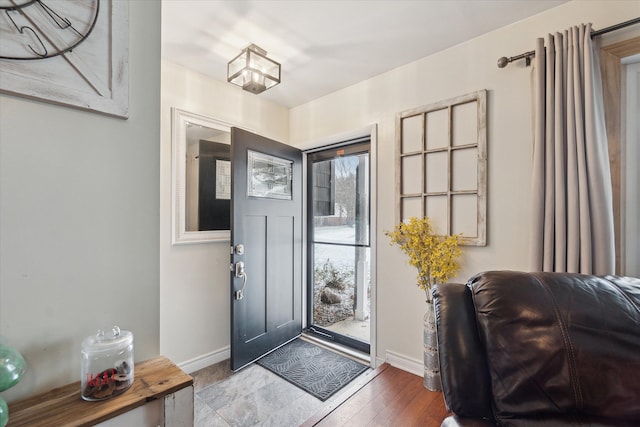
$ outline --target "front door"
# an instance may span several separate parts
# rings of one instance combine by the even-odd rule
[[[293,147],[232,127],[231,133],[232,189],[231,224],[231,370],[238,370],[301,334],[302,322],[302,153]]]

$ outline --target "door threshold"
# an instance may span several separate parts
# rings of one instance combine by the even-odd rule
[[[304,340],[341,354],[351,359],[371,367],[371,358],[369,354],[362,352],[346,346],[327,341],[314,335],[305,332],[299,337]]]

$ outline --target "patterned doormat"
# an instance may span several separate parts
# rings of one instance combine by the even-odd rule
[[[365,371],[368,367],[351,359],[300,339],[296,339],[259,360],[256,363],[273,372],[289,382],[297,386],[321,400],[324,401]]]

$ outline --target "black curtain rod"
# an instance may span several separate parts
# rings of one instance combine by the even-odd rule
[[[595,30],[591,31],[590,36],[591,38],[620,29],[636,24],[640,23],[640,17],[639,17],[599,30]],[[531,61],[531,57],[535,56],[535,51],[530,51],[511,57],[502,57],[498,59],[497,64],[499,68],[504,68],[511,62],[521,59],[526,59],[526,65],[529,66]]]

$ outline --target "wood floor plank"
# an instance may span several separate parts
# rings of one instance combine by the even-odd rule
[[[421,390],[422,386],[421,382],[412,381],[408,383],[408,385],[398,392],[393,398],[386,402],[386,404],[369,425],[372,426],[384,426],[391,425],[401,412],[409,403],[414,396]]]
[[[343,415],[339,418],[346,418],[346,422],[341,425],[353,425],[356,423],[364,425],[377,417],[382,410],[391,402],[395,400],[400,393],[409,385],[410,375],[400,370],[394,369],[394,370],[375,379],[375,382],[370,389],[373,393],[373,398],[365,405],[359,405],[355,406],[355,412],[351,409],[348,413],[339,410],[336,415]],[[336,417],[333,417],[328,425],[332,425]]]
[[[434,400],[437,398],[437,394],[423,389],[419,392],[415,394],[411,400],[407,405],[403,407],[395,417],[399,424],[406,425],[412,420],[417,419],[423,419],[425,415],[429,412],[429,408],[433,405]]]
[[[384,363],[367,377],[366,384],[362,385],[351,395],[336,405],[335,403],[330,407],[321,408],[317,413],[302,425],[306,427],[315,426],[347,426],[351,427],[366,426],[371,427],[399,425],[408,426],[438,427],[448,414],[441,393],[426,390],[422,383],[422,378]]]
[[[400,374],[397,372],[388,372],[373,379],[364,387],[340,406],[340,410],[332,412],[320,425],[329,425],[334,426],[347,424],[351,420],[356,417],[361,417],[359,413],[363,408],[380,409],[376,401],[387,396],[392,396],[395,392],[394,387],[402,386],[403,382],[397,378]]]
[[[414,398],[401,412],[396,418],[398,425],[403,425],[408,426],[417,425],[421,426],[428,425],[434,425],[433,419],[435,419],[435,425],[440,425],[441,421],[448,415],[445,410],[441,393],[432,392],[425,389],[418,393]]]

